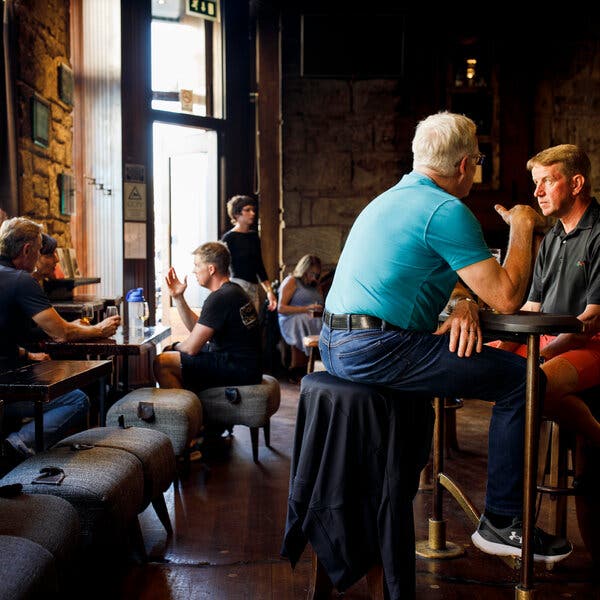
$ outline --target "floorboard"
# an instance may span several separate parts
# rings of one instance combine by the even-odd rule
[[[173,537],[168,539],[152,509],[145,510],[140,519],[149,559],[147,566],[132,565],[122,573],[107,576],[103,584],[113,598],[152,600],[216,599],[221,600],[304,600],[307,594],[310,570],[310,555],[307,549],[294,570],[279,554],[286,514],[289,470],[299,386],[282,381],[282,406],[271,422],[272,449],[265,448],[261,431],[258,465],[252,462],[249,428],[235,426],[233,437],[192,465],[189,477],[167,491],[166,499],[174,529]],[[464,557],[445,561],[417,559],[417,599],[470,599],[501,600],[514,598],[517,574],[499,560],[482,553],[471,545],[472,526],[453,499],[446,497],[444,503],[448,539],[465,547]],[[487,441],[490,405],[473,399],[457,412],[459,452],[453,451],[447,462],[448,473],[466,488],[471,499],[480,510],[484,505]],[[536,600],[564,598],[600,600],[600,589],[594,581],[594,569],[577,530],[572,502],[569,506],[569,535],[575,546],[573,554],[550,571],[536,566]],[[431,500],[431,492],[420,491],[415,501],[416,538],[426,538]],[[366,583],[362,580],[339,597],[348,600],[364,600],[368,598]],[[540,521],[543,525],[546,510],[543,506]]]

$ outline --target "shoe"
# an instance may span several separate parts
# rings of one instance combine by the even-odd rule
[[[520,517],[515,517],[511,525],[505,528],[495,528],[486,517],[482,516],[477,530],[472,536],[472,540],[475,546],[486,553],[501,556],[521,556],[522,536],[522,521]],[[567,539],[554,536],[546,533],[536,526],[533,533],[533,545],[534,561],[540,561],[548,563],[555,563],[567,557],[572,551],[572,545]]]
[[[16,456],[23,460],[30,457],[35,455],[35,451],[27,446],[16,433],[12,433],[4,440],[5,444],[5,448],[9,453],[13,452]]]

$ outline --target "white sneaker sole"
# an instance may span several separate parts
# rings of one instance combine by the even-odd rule
[[[489,541],[484,538],[477,531],[471,535],[472,542],[477,548],[486,553],[498,556],[514,556],[521,557],[522,552],[521,548],[512,547],[507,545]],[[567,553],[559,555],[549,556],[540,555],[534,553],[533,558],[535,562],[543,562],[553,564],[562,560],[571,554],[572,549]]]

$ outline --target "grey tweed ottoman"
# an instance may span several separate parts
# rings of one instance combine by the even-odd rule
[[[107,426],[118,426],[120,416],[123,426],[133,426],[157,430],[166,434],[171,440],[175,456],[186,456],[191,441],[199,434],[203,418],[202,406],[197,395],[190,391],[181,389],[165,389],[148,387],[134,390],[130,392],[111,406],[107,413],[106,422]],[[145,403],[144,409],[140,414],[140,403]]]
[[[30,585],[35,584],[36,575],[31,578],[29,568],[40,577],[39,584],[47,590],[54,590],[56,585],[63,589],[68,586],[69,576],[79,549],[79,520],[75,508],[67,501],[59,497],[45,494],[27,494],[19,493],[13,497],[0,499],[0,580],[4,589],[0,593],[0,598],[11,597],[25,597]],[[24,565],[19,564],[22,559],[26,560]],[[25,543],[15,540],[24,539]],[[29,581],[23,581],[24,576]]]
[[[264,374],[261,384],[241,386],[235,386],[237,393],[225,392],[233,388],[225,387],[217,387],[206,389],[198,393],[202,405],[205,425],[210,426],[221,426],[226,428],[235,425],[244,425],[250,427],[253,459],[258,463],[258,430],[261,426],[264,431],[265,445],[270,448],[270,418],[278,409],[280,405],[280,387],[278,381],[272,376]]]
[[[56,597],[58,590],[57,578],[52,554],[40,545],[26,538],[0,534],[0,600],[20,600],[26,598]]]
[[[80,523],[82,546],[87,547],[93,544],[119,547],[114,545],[115,540],[123,541],[123,532],[128,531],[134,535],[133,542],[139,545],[141,537],[137,515],[143,509],[144,487],[144,476],[140,461],[128,452],[111,448],[94,447],[90,449],[75,451],[68,447],[59,447],[38,454],[22,462],[0,480],[0,485],[21,483],[25,492],[31,494],[49,494],[63,498],[71,503],[77,511]],[[64,473],[64,480],[58,485],[43,483],[32,483],[40,474],[40,469],[53,466],[60,468]]]
[[[168,435],[160,431],[139,427],[122,428],[118,427],[97,427],[74,434],[60,441],[55,447],[62,447],[80,444],[119,449],[131,453],[140,461],[144,475],[144,508],[151,502],[161,522],[168,533],[173,533],[168,512],[163,494],[169,487],[175,478],[176,470],[176,460],[171,441]]]

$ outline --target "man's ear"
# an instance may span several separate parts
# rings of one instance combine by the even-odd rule
[[[585,177],[580,174],[575,174],[571,179],[571,184],[572,194],[575,195],[579,194],[582,190],[585,182]]]

